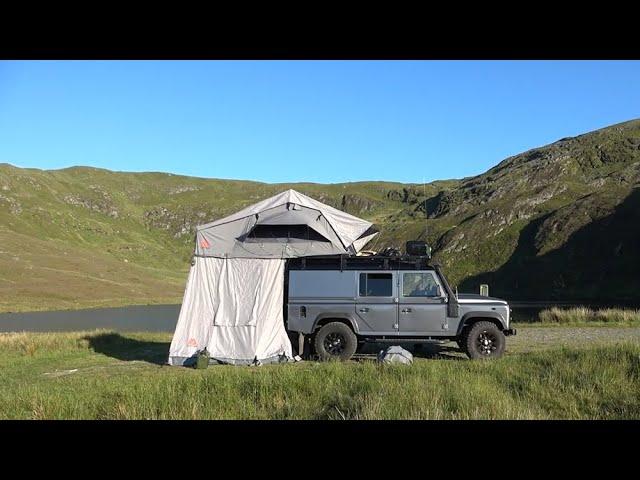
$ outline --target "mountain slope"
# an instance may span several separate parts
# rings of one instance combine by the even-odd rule
[[[218,218],[291,187],[326,203],[375,222],[383,232],[369,247],[379,248],[389,245],[402,246],[407,239],[425,238],[434,246],[435,258],[444,264],[452,282],[467,290],[477,290],[479,283],[490,283],[491,294],[520,299],[634,299],[640,285],[633,270],[639,259],[640,120],[634,120],[537,148],[509,158],[483,174],[471,178],[433,182],[425,185],[376,182],[322,185],[309,183],[277,184],[195,178],[161,173],[124,173],[85,167],[48,171],[0,165],[0,310],[19,310],[180,301],[188,268],[195,226]]]

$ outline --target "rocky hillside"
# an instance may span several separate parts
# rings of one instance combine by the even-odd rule
[[[375,222],[384,233],[368,247],[401,246],[406,239],[425,238],[433,245],[435,254],[460,290],[477,290],[479,283],[489,283],[492,294],[514,299],[636,300],[640,285],[635,271],[640,262],[640,120],[634,120],[534,149],[506,159],[482,175],[464,179],[432,182],[426,185],[371,182],[324,185],[307,183],[277,184],[206,179],[159,173],[122,173],[84,167],[47,171],[0,165],[0,310],[16,310],[180,301],[186,277],[195,226],[218,218],[291,187],[326,203]]]

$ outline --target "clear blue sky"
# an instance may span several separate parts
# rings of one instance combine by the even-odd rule
[[[161,171],[206,177],[248,179],[270,182],[298,181],[335,182],[379,179],[409,182],[462,177],[481,173],[508,156],[558,140],[640,116],[640,61],[521,61],[188,61],[0,61],[0,161],[23,167],[52,168],[85,165],[128,171]]]

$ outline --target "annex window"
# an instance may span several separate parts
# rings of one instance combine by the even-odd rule
[[[388,273],[360,273],[359,290],[359,295],[362,297],[369,296],[384,297],[388,297],[392,296],[392,274]]]
[[[435,297],[439,296],[438,285],[432,273],[430,272],[412,272],[403,274],[403,297]]]
[[[294,242],[304,240],[320,242],[329,242],[329,240],[312,228],[307,225],[297,224],[281,224],[276,225],[266,224],[258,224],[246,235],[237,239],[244,242],[260,243],[275,242],[286,242],[284,241]]]

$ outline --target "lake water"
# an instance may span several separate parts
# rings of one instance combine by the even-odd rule
[[[11,313],[0,314],[0,332],[30,331],[37,332],[72,331],[89,330],[101,328],[122,331],[174,332],[180,309],[179,305],[152,305],[61,311]],[[535,321],[539,312],[543,309],[553,306],[568,307],[586,304],[573,302],[515,302],[509,302],[513,310],[513,320],[517,322],[528,322]],[[613,305],[592,305],[592,307],[608,307]]]
[[[91,330],[101,328],[123,331],[174,332],[180,309],[180,305],[145,305],[143,306],[130,306],[124,307],[61,311],[10,313],[0,314],[0,332],[30,331],[35,332],[70,331]]]

